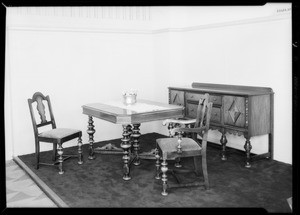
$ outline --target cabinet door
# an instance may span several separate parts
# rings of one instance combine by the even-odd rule
[[[184,91],[174,90],[170,90],[169,99],[169,103],[172,104],[179,105],[183,106],[184,104]]]
[[[239,127],[244,127],[245,125],[245,99],[244,97],[230,96],[225,96],[223,97],[224,101],[224,124],[229,125],[231,125]]]

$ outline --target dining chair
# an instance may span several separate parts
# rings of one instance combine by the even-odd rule
[[[200,186],[204,185],[206,189],[209,189],[209,185],[208,176],[206,155],[208,134],[212,107],[212,102],[209,102],[209,94],[207,93],[200,97],[197,109],[196,119],[168,119],[163,121],[163,125],[167,125],[170,133],[170,137],[164,138],[160,138],[156,140],[156,174],[155,179],[162,179],[162,190],[161,194],[165,196],[168,195],[168,189],[177,187]],[[167,160],[173,160],[182,159],[183,162],[186,157],[193,157],[193,168],[168,168]],[[182,183],[176,175],[178,173],[187,173],[194,172],[198,177],[201,173],[201,168],[204,180],[200,180],[197,176],[197,181],[186,183],[187,182]],[[169,172],[173,175],[178,183],[176,184],[168,184],[168,176]],[[192,123],[195,125],[193,126],[186,126]]]
[[[34,131],[35,145],[36,169],[39,169],[39,165],[49,165],[51,166],[58,165],[59,170],[59,174],[64,174],[63,166],[63,162],[67,159],[71,157],[78,157],[78,164],[83,164],[82,145],[82,131],[76,129],[64,128],[57,128],[49,96],[45,96],[40,92],[35,92],[32,97],[28,99],[28,102]],[[53,144],[52,163],[40,162],[40,142],[45,142]],[[78,154],[63,155],[63,149],[62,144],[78,137]],[[40,118],[41,119],[37,121],[36,118]]]

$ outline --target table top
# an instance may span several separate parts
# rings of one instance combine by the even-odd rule
[[[172,118],[176,118],[183,117],[183,113],[184,107],[176,105],[163,103],[152,101],[140,99],[134,104],[130,105],[126,105],[121,101],[109,101],[101,103],[93,103],[87,104],[82,106],[84,114],[98,118],[118,124],[130,124],[161,120]]]

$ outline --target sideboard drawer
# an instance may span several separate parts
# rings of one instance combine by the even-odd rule
[[[199,101],[200,97],[204,94],[190,93],[186,93],[186,99],[189,100],[195,101]]]
[[[187,103],[186,106],[186,116],[190,118],[196,118],[197,110],[198,105],[189,103]]]
[[[198,105],[189,103],[187,103],[187,110],[186,108],[187,114],[186,112],[187,116],[187,117],[192,118],[196,118],[197,110]],[[211,121],[214,122],[220,123],[221,121],[221,109],[217,107],[213,107],[212,109],[211,116]]]
[[[186,93],[186,99],[192,101],[199,101],[200,97],[204,94],[192,93]],[[222,98],[221,96],[213,95],[209,95],[209,101],[212,102],[213,102],[213,104],[221,105],[222,103]]]
[[[183,106],[184,104],[184,92],[182,91],[174,90],[170,90],[169,100],[170,98],[169,103],[171,104]]]
[[[214,107],[212,108],[211,117],[211,121],[214,122],[220,123],[221,121],[221,109],[219,108]]]
[[[220,96],[210,95],[210,97],[209,101],[212,102],[213,102],[213,104],[223,105],[222,104],[222,97]]]

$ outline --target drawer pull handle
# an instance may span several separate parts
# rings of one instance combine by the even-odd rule
[[[214,97],[213,101],[217,101],[216,97],[215,99]]]

